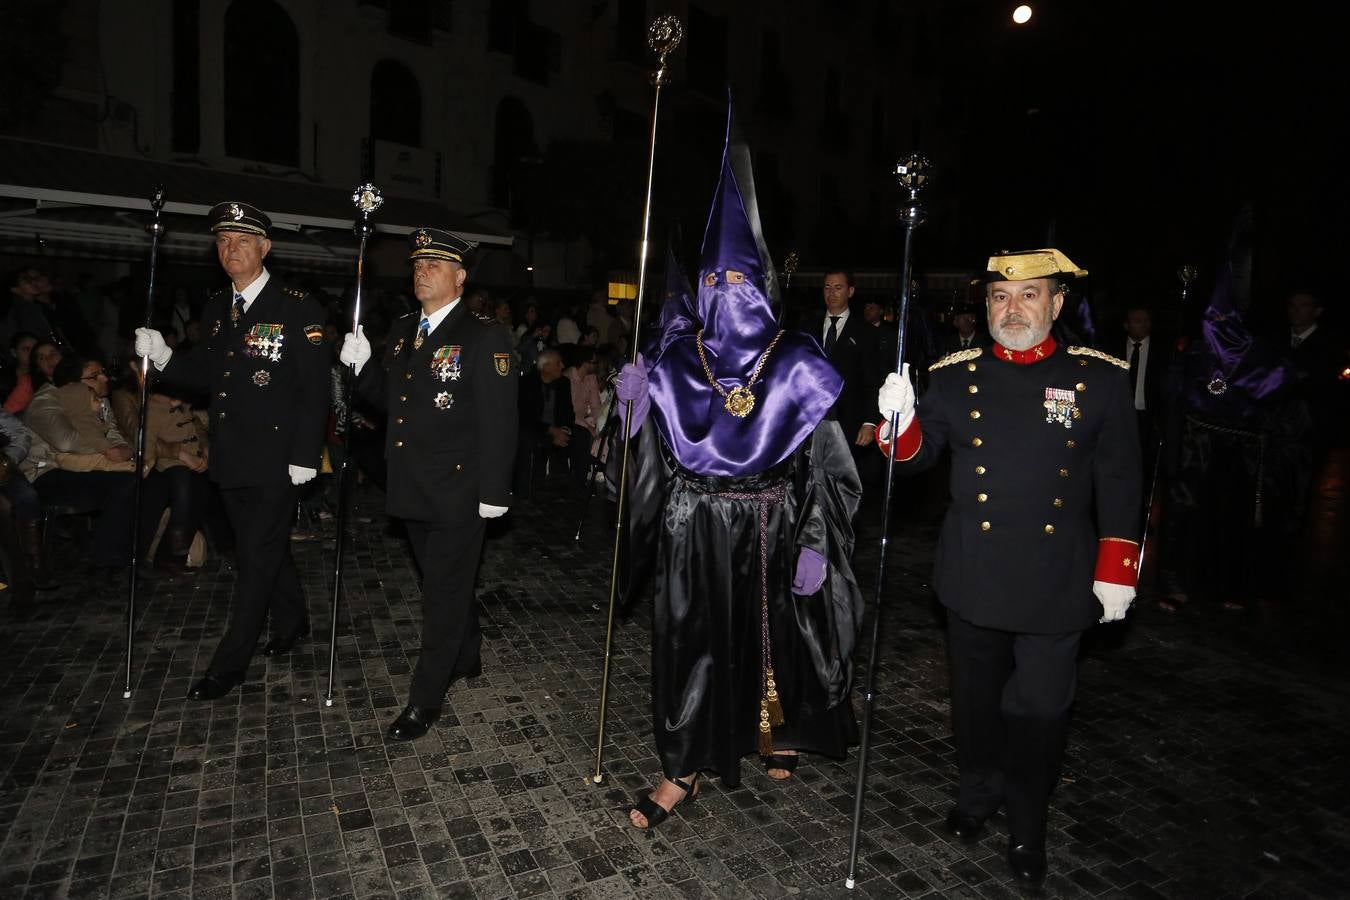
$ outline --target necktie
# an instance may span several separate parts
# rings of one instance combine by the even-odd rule
[[[831,350],[837,338],[837,334],[838,322],[841,316],[830,315],[830,325],[826,334],[824,342],[824,348],[827,353]]]
[[[245,299],[240,293],[235,292],[233,296],[233,307],[231,311],[231,318],[233,323],[237,323],[242,317],[244,313]]]
[[[961,338],[961,348],[965,349],[969,348],[970,344],[970,338]]]
[[[1134,341],[1132,347],[1129,362],[1129,371],[1131,387],[1133,392],[1137,393],[1138,381],[1140,366],[1141,341]]]
[[[425,339],[429,333],[430,328],[429,319],[423,315],[420,321],[417,334],[414,341],[414,349],[419,349],[423,344]]]

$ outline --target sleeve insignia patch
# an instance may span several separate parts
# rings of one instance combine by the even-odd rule
[[[504,377],[510,373],[511,353],[494,353],[493,356],[494,367],[497,374]]]
[[[324,329],[321,325],[315,324],[304,326],[303,332],[305,336],[311,344],[317,345],[322,343],[324,335]]]

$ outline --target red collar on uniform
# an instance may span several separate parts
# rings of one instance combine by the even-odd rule
[[[1033,363],[1049,357],[1056,351],[1057,343],[1052,336],[1047,336],[1044,341],[1024,351],[1011,350],[996,342],[992,345],[992,353],[997,359],[1023,365]]]

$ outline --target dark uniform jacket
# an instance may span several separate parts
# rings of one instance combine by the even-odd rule
[[[388,412],[386,451],[388,469],[387,508],[390,515],[418,521],[451,522],[478,515],[478,503],[507,507],[511,505],[511,484],[517,437],[517,377],[512,362],[512,343],[509,331],[494,320],[474,313],[459,301],[417,349],[413,344],[421,315],[413,313],[394,320],[383,360],[366,363],[357,381],[360,394]]]
[[[1002,348],[972,349],[949,355],[931,366],[931,383],[916,407],[922,441],[912,457],[895,465],[917,471],[935,464],[945,446],[952,448],[951,501],[937,550],[935,588],[942,604],[978,626],[1023,633],[1064,633],[1089,628],[1102,614],[1092,592],[1100,539],[1138,540],[1138,507],[1141,488],[1140,452],[1126,363],[1095,350],[1049,344],[1045,357],[1023,365],[999,357]]]
[[[329,367],[332,349],[324,341],[324,311],[317,301],[298,291],[283,287],[271,276],[239,321],[232,323],[233,293],[227,288],[213,294],[204,306],[201,319],[204,340],[187,353],[174,353],[163,372],[164,380],[210,397],[209,415],[211,442],[209,476],[224,488],[251,487],[287,482],[289,465],[318,469],[329,406]]]

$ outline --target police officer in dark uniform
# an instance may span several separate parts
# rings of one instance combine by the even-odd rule
[[[1087,274],[1056,249],[994,256],[987,265],[986,304],[993,346],[950,353],[931,367],[931,382],[917,409],[907,375],[889,375],[878,400],[883,415],[900,414],[900,438],[890,441],[888,420],[877,433],[883,452],[894,452],[898,468],[912,473],[932,465],[945,447],[952,450],[951,500],[937,551],[935,591],[948,612],[953,726],[960,770],[959,797],[946,822],[952,834],[971,841],[1000,806],[1006,809],[1009,834],[1008,862],[1015,878],[1034,883],[1044,879],[1047,808],[1062,759],[1081,635],[1096,622],[1123,618],[1137,582],[1140,452],[1126,362],[1089,348],[1057,345],[1049,330],[1063,303],[1063,279]]]
[[[330,351],[324,345],[324,312],[319,303],[301,292],[280,286],[262,263],[270,250],[270,219],[258,209],[238,201],[215,205],[209,215],[219,261],[233,283],[210,297],[202,311],[203,342],[190,352],[175,355],[158,331],[142,328],[136,331],[136,354],[149,357],[167,382],[210,397],[211,458],[208,475],[218,484],[228,519],[236,535],[238,575],[229,625],[203,678],[190,689],[189,699],[210,701],[226,695],[243,680],[265,621],[270,615],[272,639],[263,652],[270,656],[287,652],[310,631],[304,592],[290,552],[290,532],[299,486],[314,477],[319,465],[328,405]]]
[[[517,437],[517,383],[510,332],[495,320],[469,309],[461,300],[470,245],[450,232],[424,227],[409,235],[414,289],[422,310],[394,321],[383,360],[370,364],[371,348],[362,331],[346,336],[340,359],[358,370],[358,391],[389,413],[386,457],[388,462],[387,513],[403,519],[422,578],[423,640],[406,707],[389,728],[389,738],[405,741],[423,736],[438,717],[448,686],[455,678],[479,674],[481,640],[474,590],[487,519],[504,515],[511,502],[511,480]]]

